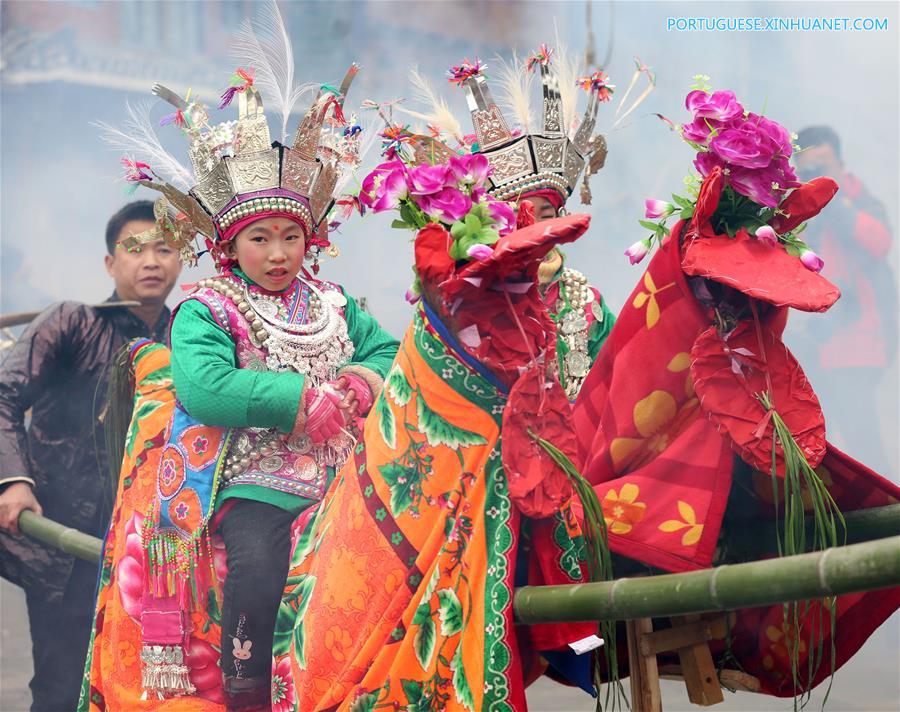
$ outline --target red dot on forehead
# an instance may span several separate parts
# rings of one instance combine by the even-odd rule
[[[277,225],[275,225],[272,227],[273,231],[277,232],[280,231],[280,227]]]

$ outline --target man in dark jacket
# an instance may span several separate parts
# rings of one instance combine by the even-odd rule
[[[8,352],[0,368],[0,575],[25,588],[33,648],[32,711],[69,712],[77,705],[92,617],[97,567],[18,535],[17,519],[25,508],[87,533],[102,537],[111,509],[111,488],[103,435],[108,369],[118,351],[131,339],[142,336],[165,341],[169,312],[164,303],[180,272],[179,252],[161,241],[128,250],[120,241],[155,227],[152,202],[140,201],[126,205],[108,221],[106,268],[116,287],[109,301],[136,301],[141,306],[98,308],[74,302],[54,304],[33,321]],[[31,408],[30,425],[26,428],[26,412]]]

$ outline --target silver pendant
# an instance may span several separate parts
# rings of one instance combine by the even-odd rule
[[[571,351],[564,357],[567,372],[569,376],[577,378],[582,378],[586,376],[590,368],[590,361],[586,353],[579,351]]]

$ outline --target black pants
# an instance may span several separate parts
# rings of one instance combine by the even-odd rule
[[[25,591],[32,644],[34,675],[30,683],[32,695],[32,712],[73,712],[77,705],[84,675],[85,663],[93,617],[97,574],[96,564],[76,560],[61,602],[49,603],[42,599],[39,592]]]
[[[220,521],[219,530],[226,547],[228,570],[223,592],[221,666],[227,691],[248,692],[252,689],[270,690],[273,636],[277,612],[289,567],[290,549],[290,529],[295,515],[270,504],[238,498]]]

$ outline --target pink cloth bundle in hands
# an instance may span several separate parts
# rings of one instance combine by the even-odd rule
[[[306,433],[314,444],[321,444],[342,431],[346,424],[346,413],[339,408],[342,398],[341,394],[329,383],[323,386],[306,391],[305,398],[305,407],[306,417],[304,427]]]

